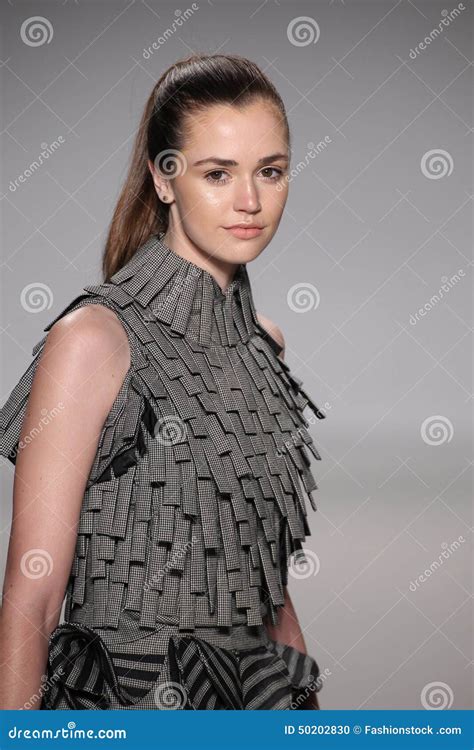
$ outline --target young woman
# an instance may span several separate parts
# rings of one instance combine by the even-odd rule
[[[277,230],[287,198],[290,143],[285,107],[273,85],[254,63],[238,56],[200,55],[176,63],[164,73],[151,92],[138,131],[130,169],[112,220],[103,259],[104,283],[87,287],[44,330],[49,332],[33,349],[34,359],[2,408],[1,453],[15,463],[14,507],[1,618],[2,708],[257,709],[319,708],[316,696],[321,687],[317,662],[308,653],[287,589],[290,553],[305,557],[301,546],[308,533],[306,499],[316,487],[307,448],[319,460],[302,411],[307,404],[319,420],[325,416],[307,395],[283,359],[284,341],[278,328],[256,312],[246,265],[264,251]],[[58,623],[65,594],[65,622]]]

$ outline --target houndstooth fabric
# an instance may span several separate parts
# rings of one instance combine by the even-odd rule
[[[278,354],[282,349],[258,322],[246,265],[242,264],[224,293],[212,275],[165,246],[162,235],[152,235],[108,283],[88,286],[44,330],[70,311],[88,304],[102,304],[117,312],[130,342],[131,364],[102,429],[96,454],[87,483],[79,521],[76,547],[66,593],[66,620],[123,643],[136,643],[135,656],[145,655],[145,636],[164,626],[174,627],[177,633],[263,626],[265,616],[276,626],[288,578],[288,563],[293,552],[304,561],[302,543],[310,532],[307,520],[306,497],[316,511],[312,491],[317,489],[308,452],[320,461],[303,412],[307,406],[319,420],[325,417]],[[34,375],[47,336],[32,349],[34,358],[2,408],[0,422],[0,453],[15,463],[18,452],[27,448],[27,441],[19,438]]]

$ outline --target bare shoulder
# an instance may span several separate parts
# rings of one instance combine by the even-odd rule
[[[65,315],[52,326],[48,339],[53,338],[64,346],[90,351],[100,356],[101,359],[113,357],[118,362],[123,359],[127,370],[130,363],[130,357],[128,337],[123,326],[115,312],[104,305],[98,304],[88,304]]]
[[[83,384],[89,387],[91,391],[102,392],[105,410],[117,393],[131,364],[130,347],[125,329],[114,311],[100,304],[88,304],[65,315],[52,326],[48,335],[41,361],[42,366],[52,374],[75,388]]]
[[[103,425],[125,378],[130,362],[128,337],[120,319],[113,310],[100,304],[86,304],[61,316],[50,328],[34,373],[22,427],[15,467],[12,536],[5,578],[15,616],[25,611],[30,619],[33,611],[38,614],[41,622],[58,622],[77,540],[77,529],[86,485],[95,458]],[[35,581],[21,573],[25,548],[46,550],[54,563],[47,575]]]
[[[262,326],[277,343],[283,348],[279,355],[282,360],[284,358],[285,350],[285,340],[282,332],[280,328],[272,321],[268,318],[257,312],[257,317],[259,322]]]

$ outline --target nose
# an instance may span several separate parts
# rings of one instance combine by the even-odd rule
[[[252,177],[240,179],[235,182],[234,207],[235,211],[245,211],[250,213],[254,213],[261,210],[260,198],[259,196],[258,187],[255,183]]]

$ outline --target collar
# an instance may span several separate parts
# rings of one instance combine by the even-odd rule
[[[223,292],[211,273],[181,256],[166,245],[163,240],[164,232],[153,235],[139,248],[129,262],[110,279],[113,284],[119,283],[143,309],[146,320],[157,320],[167,325],[173,333],[196,341],[203,346],[221,345],[234,346],[251,338],[259,327],[249,276],[245,264],[239,265],[231,282]]]

